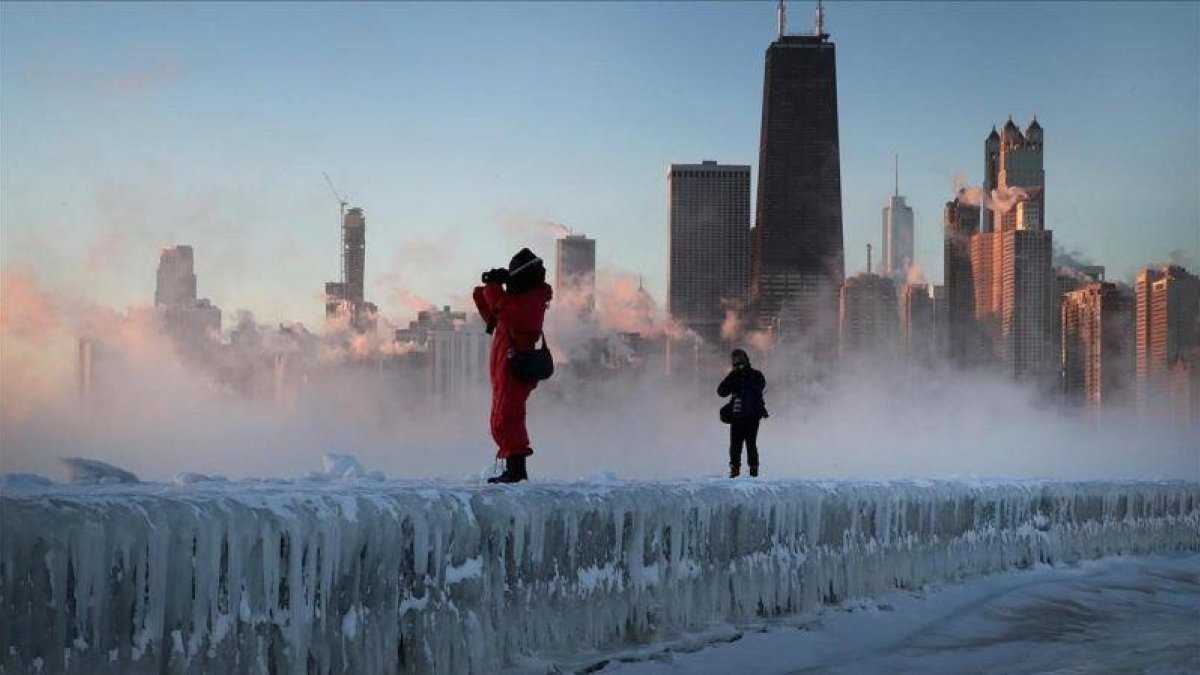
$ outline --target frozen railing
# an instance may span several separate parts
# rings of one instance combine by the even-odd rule
[[[709,481],[681,483],[539,484],[510,487],[440,486],[362,481],[355,483],[199,483],[182,487],[160,485],[35,487],[0,496],[0,673],[300,673],[489,672],[527,656],[578,663],[589,654],[703,627],[713,622],[790,613],[849,598],[1044,562],[1200,548],[1200,485],[1187,483],[925,482],[852,483]]]

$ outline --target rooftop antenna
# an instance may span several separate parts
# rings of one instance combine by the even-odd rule
[[[870,275],[872,274],[872,246],[869,242],[866,246],[867,250],[867,274]]]
[[[894,155],[895,175],[895,181],[894,196],[899,196],[898,189],[898,153]]]
[[[822,38],[826,35],[824,21],[824,12],[822,0],[818,0],[816,9],[815,22],[815,35]]]
[[[777,29],[778,37],[783,37],[786,31],[786,8],[784,0],[779,0],[777,12]]]

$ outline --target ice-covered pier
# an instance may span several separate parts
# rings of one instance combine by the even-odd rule
[[[1200,549],[1200,485],[1191,483],[893,482],[706,481],[675,483],[540,484],[504,488],[363,481],[341,483],[199,483],[187,485],[40,486],[0,494],[0,673],[486,673],[527,658],[576,662],[585,655],[704,627],[710,623],[798,612],[824,603],[1044,562],[1056,563],[1102,556]]]

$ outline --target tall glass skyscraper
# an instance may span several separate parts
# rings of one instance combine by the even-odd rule
[[[835,48],[824,31],[820,8],[814,35],[786,35],[781,8],[780,35],[766,50],[755,233],[752,251],[751,300],[760,327],[776,330],[783,341],[807,336],[820,346],[832,347],[837,334],[838,292],[844,278],[844,266]]]

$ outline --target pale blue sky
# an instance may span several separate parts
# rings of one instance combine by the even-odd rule
[[[159,246],[184,242],[196,246],[200,290],[228,312],[248,308],[265,320],[317,320],[323,282],[338,275],[336,205],[320,173],[325,170],[368,216],[368,292],[393,319],[405,315],[405,290],[437,303],[461,303],[482,268],[503,264],[523,239],[521,222],[556,220],[597,238],[599,265],[646,274],[647,288],[662,299],[666,275],[666,164],[707,159],[756,165],[764,50],[774,34],[774,3],[676,3],[380,4],[4,4],[0,10],[0,259],[6,271],[31,271],[50,288],[73,290],[116,308],[150,300]],[[901,189],[917,212],[917,258],[933,281],[941,280],[940,212],[958,174],[979,182],[984,136],[1011,113],[1022,128],[1035,113],[1046,130],[1047,212],[1056,240],[1123,277],[1176,251],[1200,260],[1200,4],[843,3],[828,5],[828,26],[837,44],[847,271],[865,267],[865,243],[879,243],[880,210],[891,189],[891,153],[901,154]],[[791,26],[796,32],[810,28],[813,2],[790,2]],[[549,237],[530,239],[550,258]]]

